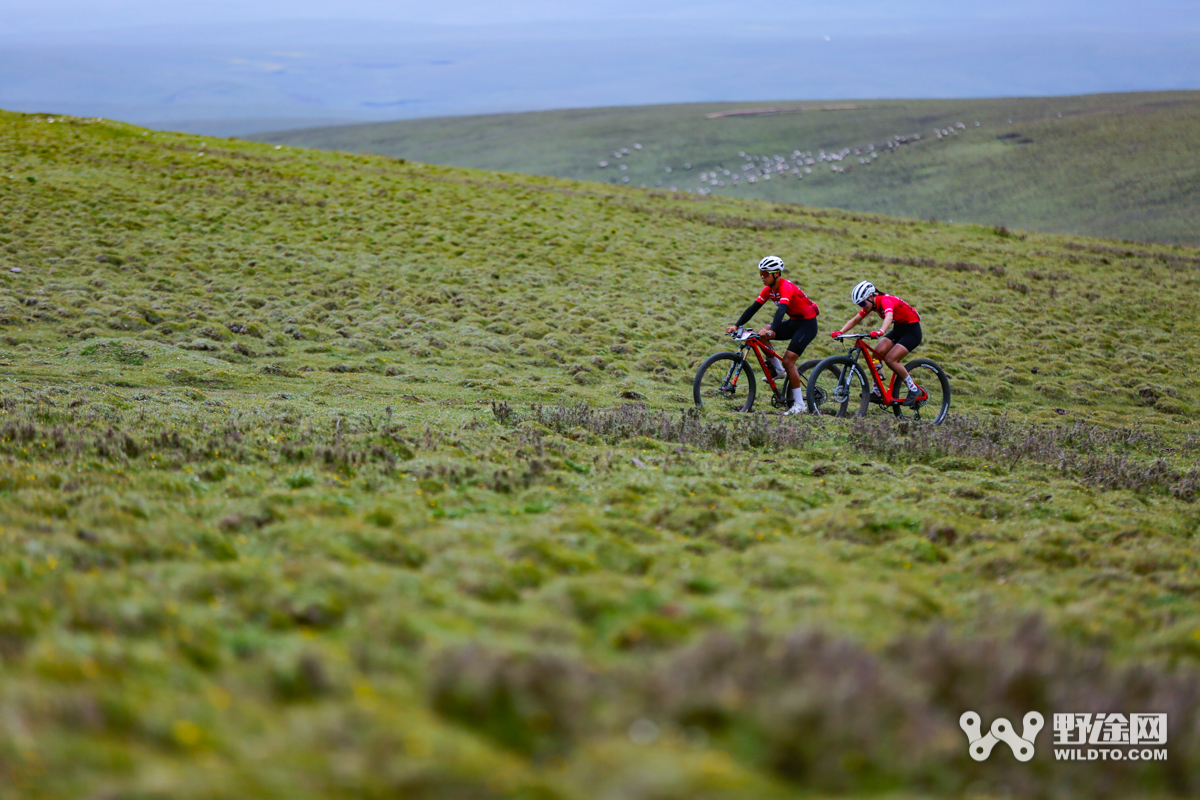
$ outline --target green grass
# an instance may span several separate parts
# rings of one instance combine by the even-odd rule
[[[1200,244],[1199,147],[1194,131],[1200,119],[1200,92],[1154,92],[1070,97],[985,99],[707,104],[590,109],[416,120],[293,131],[259,136],[259,140],[353,152],[370,152],[434,163],[640,185],[693,190],[708,189],[718,194],[902,216],[1145,241]],[[744,177],[742,152],[754,157],[789,156],[796,150],[816,155],[851,150],[843,161],[814,163],[809,174],[733,185],[728,177],[720,188],[698,177],[721,166]],[[792,113],[707,119],[708,114],[747,108],[807,109]],[[853,150],[873,143],[882,155],[864,167]],[[915,133],[923,137],[889,154],[883,142]],[[939,141],[934,129],[949,130],[961,122],[966,127]],[[611,154],[623,147],[631,152],[619,160]],[[830,167],[850,168],[835,174]]]
[[[1197,788],[1198,532],[1197,317],[1178,302],[1197,293],[1200,250],[901,220],[717,196],[711,198],[162,133],[109,122],[2,113],[0,132],[0,787],[16,797],[326,797],[729,798],[810,795],[1193,795]],[[754,264],[773,251],[821,307],[823,332],[850,316],[849,287],[867,277],[920,308],[927,338],[919,353],[945,364],[955,393],[950,422],[936,430],[894,424],[694,413],[689,396],[694,367],[729,343],[719,333],[758,290]],[[967,708],[1016,720],[1027,711],[1169,711],[1169,762],[1139,766],[1055,763],[1043,731],[1035,764],[1021,765],[1000,749],[985,765],[969,761],[957,718]],[[839,350],[823,335],[811,356]]]

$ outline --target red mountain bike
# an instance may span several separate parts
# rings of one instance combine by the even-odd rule
[[[868,334],[842,334],[838,340],[854,340],[854,346],[847,355],[830,356],[813,367],[807,385],[806,399],[810,413],[843,417],[848,415],[865,416],[873,405],[885,411],[889,409],[898,417],[941,424],[947,415],[951,398],[950,386],[945,370],[929,359],[916,359],[906,363],[905,367],[921,389],[921,395],[912,407],[902,405],[903,399],[896,390],[904,391],[905,385],[893,373],[891,383],[885,387],[871,348],[862,340],[873,337]],[[860,354],[865,356],[866,370],[858,364]]]
[[[757,359],[766,383],[772,390],[772,407],[786,409],[792,405],[792,388],[788,377],[776,380],[765,359],[778,356],[767,341],[758,336],[752,329],[741,327],[728,335],[740,344],[737,352],[723,352],[712,355],[699,368],[693,381],[693,396],[697,406],[729,411],[750,412],[756,398],[756,380],[746,350],[752,350]],[[819,363],[815,358],[796,365],[803,385],[806,378],[805,373]]]

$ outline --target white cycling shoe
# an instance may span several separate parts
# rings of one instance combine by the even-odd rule
[[[796,402],[788,410],[784,412],[784,415],[797,415],[806,413],[805,402]]]

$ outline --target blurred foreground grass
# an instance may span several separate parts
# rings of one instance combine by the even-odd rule
[[[1195,320],[1174,302],[1196,292],[1200,252],[889,219],[220,141],[71,118],[0,115],[0,672],[0,794],[37,797],[325,797],[734,798],[823,794],[1087,796],[1194,795],[1200,746],[1197,462]],[[845,292],[864,277],[912,301],[927,320],[923,353],[948,367],[955,396],[945,427],[696,414],[690,407],[690,374],[757,287],[753,266],[766,251],[781,254],[833,329],[850,314]],[[1141,764],[1054,762],[1044,731],[1034,762],[970,761],[957,719],[965,709],[1017,719],[1027,711],[1169,711],[1169,761]]]

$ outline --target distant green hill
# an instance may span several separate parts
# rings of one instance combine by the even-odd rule
[[[539,800],[770,800],[801,797],[1200,797],[1200,444],[1196,298],[1200,291],[1200,248],[1115,242],[469,169],[154,131],[102,120],[0,113],[0,798]],[[695,408],[690,391],[697,363],[732,346],[723,328],[759,292],[758,258],[776,252],[822,310],[812,358],[846,351],[827,336],[851,314],[849,287],[867,277],[919,307],[927,340],[916,353],[944,363],[954,394],[948,422],[935,428],[875,410],[863,420],[779,416],[763,390],[752,414]],[[1054,759],[1050,713],[1136,713],[1170,711],[1169,761],[1083,763]],[[959,719],[965,709],[1017,721],[1032,709],[1048,715],[1033,762],[1020,763],[1002,745],[986,764],[971,760]]]
[[[253,138],[323,149],[386,154],[426,162],[723,194],[910,217],[974,222],[1033,230],[1174,243],[1200,243],[1200,92],[1160,92],[1045,98],[707,104],[591,109],[433,119],[279,132]],[[811,155],[810,171],[795,175],[797,151]],[[762,173],[767,162],[773,166],[769,180]],[[766,109],[775,113],[729,114]],[[889,149],[899,135],[907,143]],[[821,151],[841,160],[821,159]],[[700,178],[717,172],[715,181]]]

